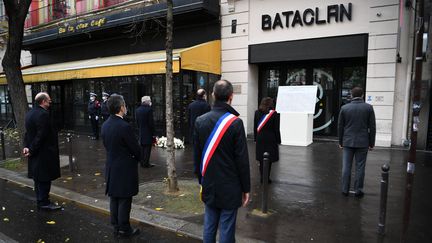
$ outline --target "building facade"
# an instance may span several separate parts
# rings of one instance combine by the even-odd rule
[[[90,92],[96,93],[101,101],[101,92],[116,93],[124,96],[129,110],[127,118],[134,124],[135,108],[140,104],[141,96],[148,95],[152,98],[157,135],[165,135],[165,35],[166,2],[162,1],[148,0],[144,1],[128,0],[105,1],[93,0],[52,0],[47,1],[33,1],[28,15],[23,43],[23,49],[31,53],[31,67],[23,67],[22,73],[30,98],[40,91],[47,91],[51,95],[53,102],[51,109],[58,128],[90,133],[90,123],[87,113],[87,106]],[[176,137],[187,138],[188,128],[185,113],[186,107],[195,97],[195,93],[198,88],[208,89],[220,76],[220,41],[219,2],[206,0],[174,0],[174,10],[173,93]],[[4,75],[0,80],[1,84],[7,84]]]
[[[252,133],[254,112],[260,99],[267,96],[276,98],[278,87],[290,85],[318,85],[316,108],[314,116],[314,137],[335,137],[337,133],[337,120],[340,107],[349,101],[350,88],[360,86],[366,90],[365,101],[373,105],[376,114],[377,130],[376,146],[403,145],[408,139],[410,119],[410,95],[413,66],[413,54],[414,14],[413,5],[407,6],[404,1],[394,0],[367,1],[359,0],[320,1],[273,0],[266,1],[244,0],[221,0],[222,77],[234,82],[236,93],[234,104],[246,122],[248,135]],[[430,72],[431,66],[430,59],[424,62],[423,102],[422,121],[419,136],[420,147],[426,148],[431,139],[427,137],[430,117]],[[424,41],[430,44],[430,38]],[[429,15],[425,20],[429,23]]]

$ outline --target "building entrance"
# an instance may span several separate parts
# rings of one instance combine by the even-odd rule
[[[265,64],[260,66],[259,70],[260,74],[259,85],[259,101],[264,97],[268,96],[276,99],[279,86],[304,85],[317,85],[318,88],[314,118],[314,127],[313,129],[314,135],[333,136],[337,136],[337,120],[340,108],[344,104],[350,102],[350,90],[355,86],[359,86],[365,89],[366,71],[366,60],[349,60],[345,59],[343,60],[296,62],[279,63]]]

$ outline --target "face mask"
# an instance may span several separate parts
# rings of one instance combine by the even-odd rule
[[[124,108],[124,115],[122,116],[126,116],[128,111],[126,105]]]
[[[95,97],[91,96],[93,97],[90,97],[90,101],[93,101],[91,102],[95,101]]]
[[[107,99],[108,98],[104,96],[102,97],[103,101],[106,101]]]

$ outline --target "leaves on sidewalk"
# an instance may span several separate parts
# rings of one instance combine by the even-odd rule
[[[46,224],[53,225],[57,223],[54,221],[47,221]]]

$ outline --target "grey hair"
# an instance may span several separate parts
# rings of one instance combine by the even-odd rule
[[[141,102],[144,104],[151,105],[151,100],[150,96],[144,96],[141,98]]]

